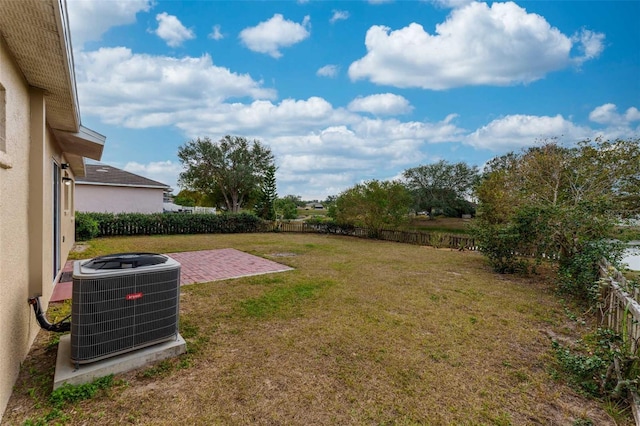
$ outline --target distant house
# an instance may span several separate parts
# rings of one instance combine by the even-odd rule
[[[75,233],[74,182],[85,174],[85,158],[101,160],[105,137],[83,126],[80,117],[66,3],[62,0],[0,0],[0,286],[2,293],[0,302],[0,422],[22,364],[39,330],[33,311],[27,302],[29,298],[39,296],[46,311],[56,282],[62,274],[61,270],[74,243]]]
[[[323,210],[324,208],[323,204],[319,203],[310,203],[305,206],[305,210],[311,210],[309,209],[318,210]]]
[[[85,169],[85,176],[76,179],[76,198],[75,203],[76,211],[85,212],[130,213],[163,213],[164,193],[171,190],[168,185],[108,165],[98,164],[86,164]]]

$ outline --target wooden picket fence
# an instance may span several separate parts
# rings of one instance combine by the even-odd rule
[[[462,250],[477,251],[478,249],[473,238],[461,235],[450,234],[433,232],[434,233],[411,231],[391,230],[385,229],[378,231],[374,231],[366,228],[354,227],[344,227],[321,224],[311,224],[304,222],[272,222],[267,231],[284,232],[309,233],[317,233],[343,235],[353,236],[363,238],[369,238],[408,244],[431,246],[439,248],[448,248]]]
[[[624,338],[630,343],[630,350],[634,353],[638,351],[638,345],[640,342],[640,303],[637,302],[640,297],[640,289],[636,287],[630,288],[627,281],[621,272],[611,266],[607,261],[603,260],[600,265],[600,275],[601,281],[604,285],[602,290],[601,321],[606,323],[607,327],[615,331],[619,334],[625,334]]]
[[[639,356],[640,330],[640,295],[640,289],[636,287],[631,287],[622,273],[610,265],[610,263],[603,259],[599,266],[600,270],[601,293],[600,318],[601,324],[614,331],[621,336],[626,343],[625,348],[631,356]],[[636,393],[631,392],[631,405],[636,425],[640,425],[640,399]]]

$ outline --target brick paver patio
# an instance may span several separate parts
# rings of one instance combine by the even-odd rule
[[[209,250],[166,254],[181,264],[181,285],[215,281],[241,277],[286,271],[293,269],[288,266],[234,249],[228,248],[227,249]],[[64,274],[73,271],[73,261],[68,261],[63,269],[63,278],[55,285],[51,302],[57,302],[72,298],[72,279],[70,273]]]

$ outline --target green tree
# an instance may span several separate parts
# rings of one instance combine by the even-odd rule
[[[606,241],[619,218],[640,213],[640,201],[636,197],[640,175],[640,145],[638,140],[597,141],[585,141],[572,148],[561,147],[554,140],[529,149],[520,154],[508,154],[491,162],[476,191],[479,203],[477,220],[473,230],[480,247],[495,269],[501,272],[510,272],[523,268],[525,264],[518,258],[518,254],[531,256],[539,260],[550,257],[559,264],[560,272],[568,280],[575,278],[577,269],[590,271],[581,286],[575,290],[584,296],[586,281],[595,279],[596,268],[592,262],[604,256],[615,262],[620,251]]]
[[[260,191],[256,205],[254,210],[257,215],[263,219],[268,220],[276,220],[275,202],[277,198],[275,172],[277,168],[273,165],[267,168],[264,179],[260,187]]]
[[[282,197],[289,200],[290,200],[298,207],[304,207],[306,204],[306,202],[302,200],[301,196],[295,195],[290,195],[292,194]]]
[[[337,219],[337,209],[336,204],[338,197],[337,195],[329,195],[323,202],[324,207],[327,211],[327,216],[335,220]]]
[[[278,198],[275,202],[275,210],[278,218],[286,220],[296,219],[298,215],[296,202],[290,196],[282,198]]]
[[[178,156],[185,169],[180,175],[179,184],[186,189],[199,191],[207,195],[215,198],[216,194],[220,194],[228,211],[236,213],[256,195],[262,183],[269,168],[274,165],[274,157],[270,149],[256,140],[249,142],[246,138],[227,135],[215,144],[207,137],[189,141],[179,148]]]
[[[424,210],[430,213],[440,210],[447,216],[459,216],[465,213],[472,213],[473,209],[469,201],[473,189],[479,177],[479,172],[477,166],[469,166],[465,163],[461,162],[453,164],[442,160],[436,163],[428,165],[423,165],[405,170],[403,174],[407,186],[413,194],[414,200],[414,209],[419,210]]]
[[[361,227],[367,228],[376,236],[380,230],[389,227],[396,227],[406,221],[412,200],[411,196],[405,186],[399,182],[371,180],[348,189],[339,195],[336,201],[336,220],[341,223],[350,224]]]
[[[182,190],[174,197],[173,202],[178,205],[192,207],[196,205],[196,198],[194,197],[195,191]]]
[[[178,205],[191,207],[195,206],[210,207],[215,207],[211,197],[197,191],[190,191],[183,188],[174,198],[174,203]]]

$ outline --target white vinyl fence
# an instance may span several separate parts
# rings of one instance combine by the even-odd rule
[[[193,207],[189,206],[183,206],[172,203],[165,202],[163,205],[163,211],[166,213],[184,213],[207,214],[216,214],[217,212],[215,207],[201,207],[197,206]]]

